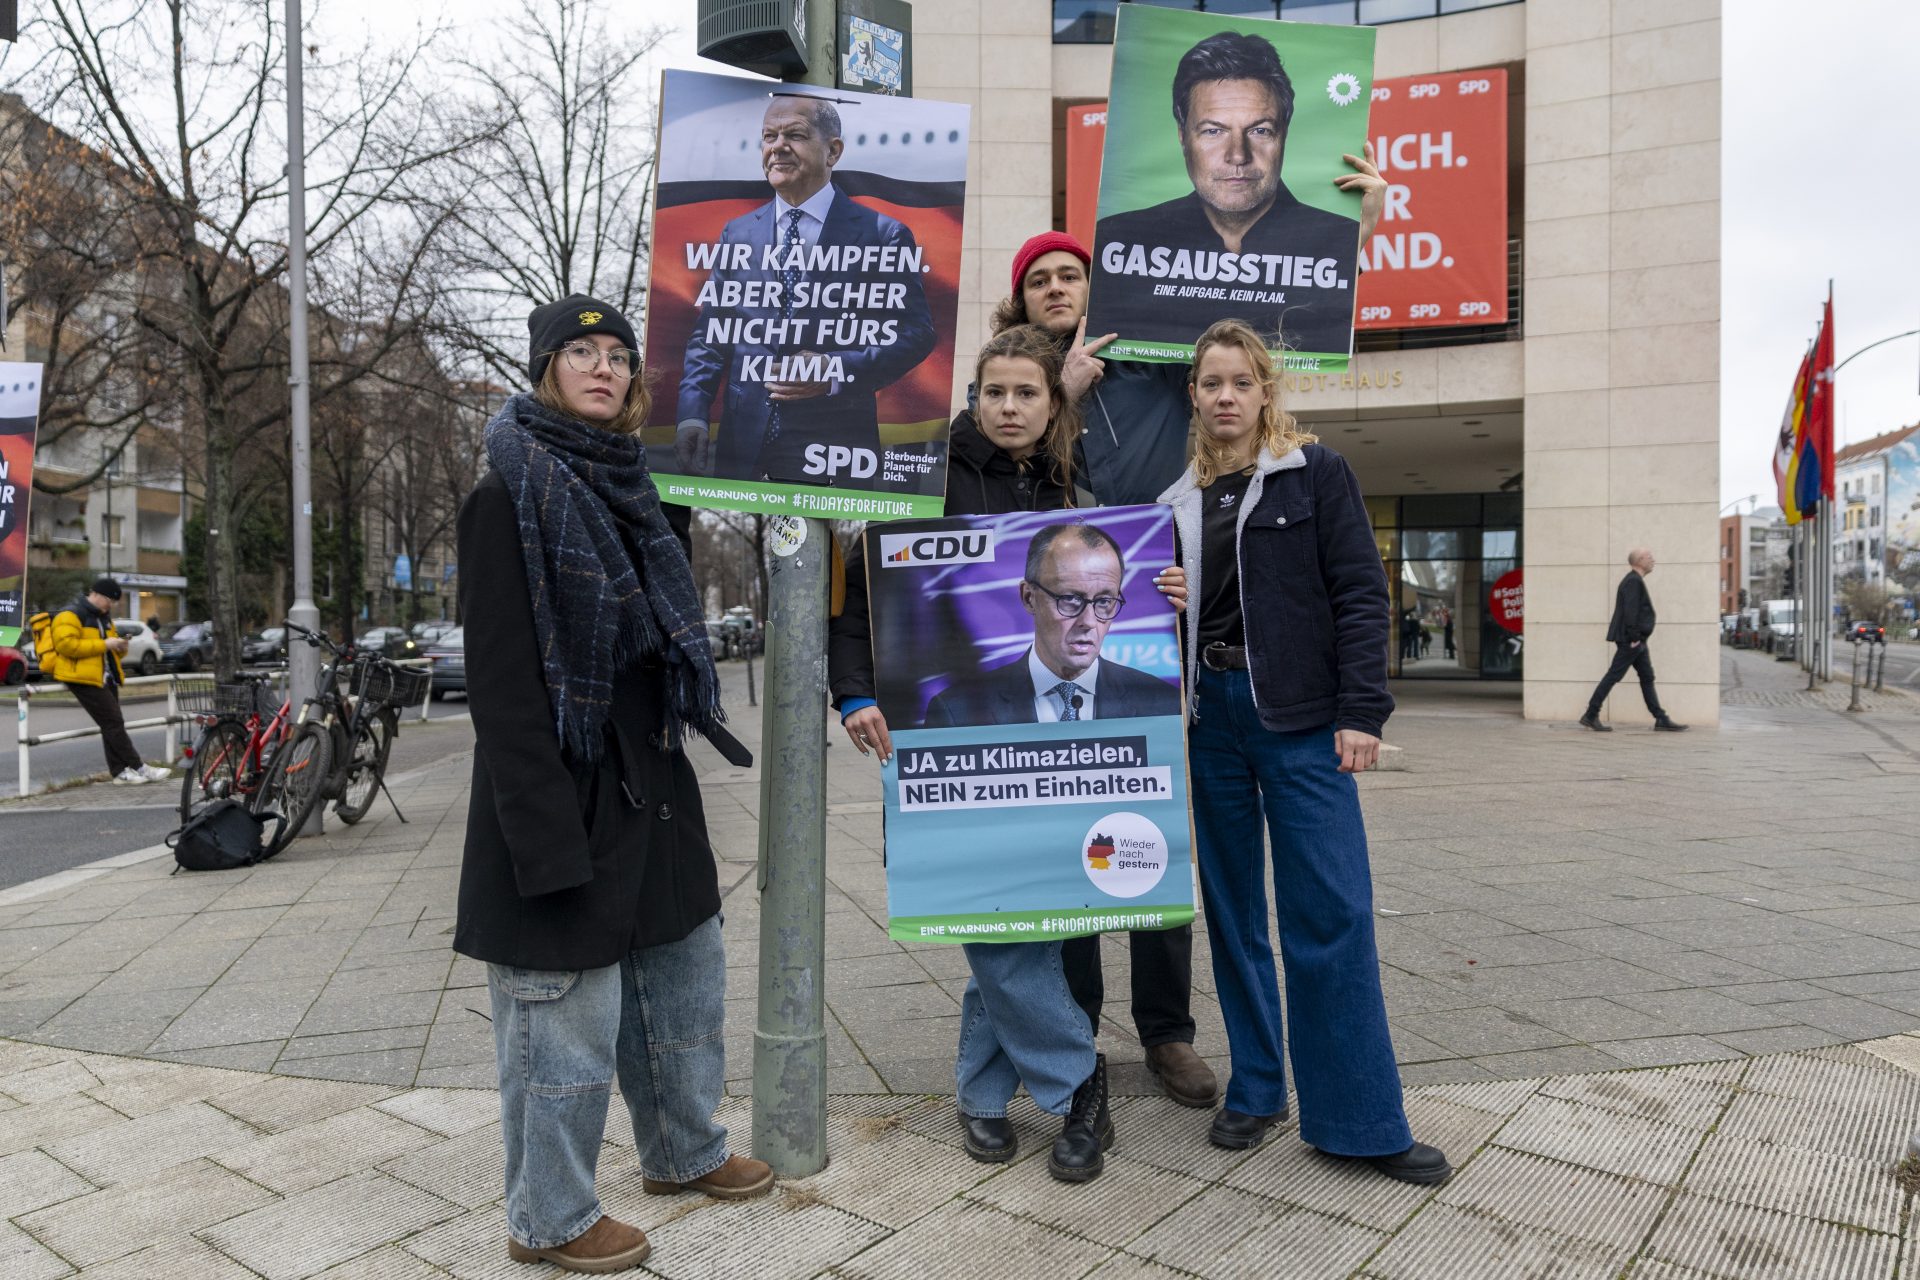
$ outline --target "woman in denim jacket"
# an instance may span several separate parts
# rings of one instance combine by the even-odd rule
[[[1381,729],[1394,704],[1386,688],[1388,587],[1356,479],[1344,459],[1299,431],[1280,405],[1273,358],[1250,326],[1230,319],[1213,324],[1197,341],[1189,388],[1195,427],[1188,472],[1159,498],[1174,509],[1187,590],[1185,634],[1190,686],[1189,758],[1199,867],[1216,983],[1230,1044],[1232,1080],[1208,1135],[1215,1145],[1236,1150],[1257,1146],[1288,1111],[1279,991],[1269,935],[1264,836],[1272,842],[1274,899],[1287,979],[1286,1018],[1304,1141],[1331,1155],[1363,1160],[1390,1177],[1423,1184],[1441,1181],[1451,1172],[1444,1154],[1411,1138],[1389,1034],[1374,937],[1367,845],[1354,773],[1377,762]]]

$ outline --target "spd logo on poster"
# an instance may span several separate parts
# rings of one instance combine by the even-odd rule
[[[879,534],[882,566],[890,568],[931,566],[955,564],[991,563],[995,557],[995,546],[992,528],[935,533]]]

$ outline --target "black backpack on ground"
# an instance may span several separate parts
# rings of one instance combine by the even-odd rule
[[[173,850],[178,870],[202,871],[235,869],[252,865],[265,859],[266,849],[276,842],[287,821],[284,815],[276,813],[253,814],[238,800],[222,799],[210,804],[180,828],[165,837],[165,844]],[[262,829],[269,820],[276,823],[273,841],[263,840]]]

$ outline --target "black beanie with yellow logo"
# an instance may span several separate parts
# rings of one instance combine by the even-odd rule
[[[637,349],[635,334],[629,322],[616,308],[592,297],[576,294],[535,308],[529,315],[530,351],[528,368],[532,387],[539,386],[552,356],[568,341],[591,334],[608,334],[616,337],[628,349]]]

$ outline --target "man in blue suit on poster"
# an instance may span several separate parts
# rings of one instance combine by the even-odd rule
[[[832,183],[832,169],[843,153],[840,115],[831,101],[812,95],[776,90],[762,120],[761,164],[774,199],[727,224],[688,344],[677,400],[676,462],[682,474],[712,474],[726,479],[876,486],[882,477],[876,393],[908,373],[932,352],[936,338],[921,279],[920,251],[909,228],[852,200]],[[717,442],[710,438],[713,404],[725,389]]]
[[[1120,547],[1106,531],[1092,524],[1059,524],[1041,529],[1030,542],[1020,589],[1022,604],[1034,621],[1033,644],[1015,661],[956,682],[933,698],[927,706],[924,727],[1041,723],[1180,714],[1179,688],[1147,673],[1099,656],[1110,625],[1126,602],[1120,590],[1126,573]]]

